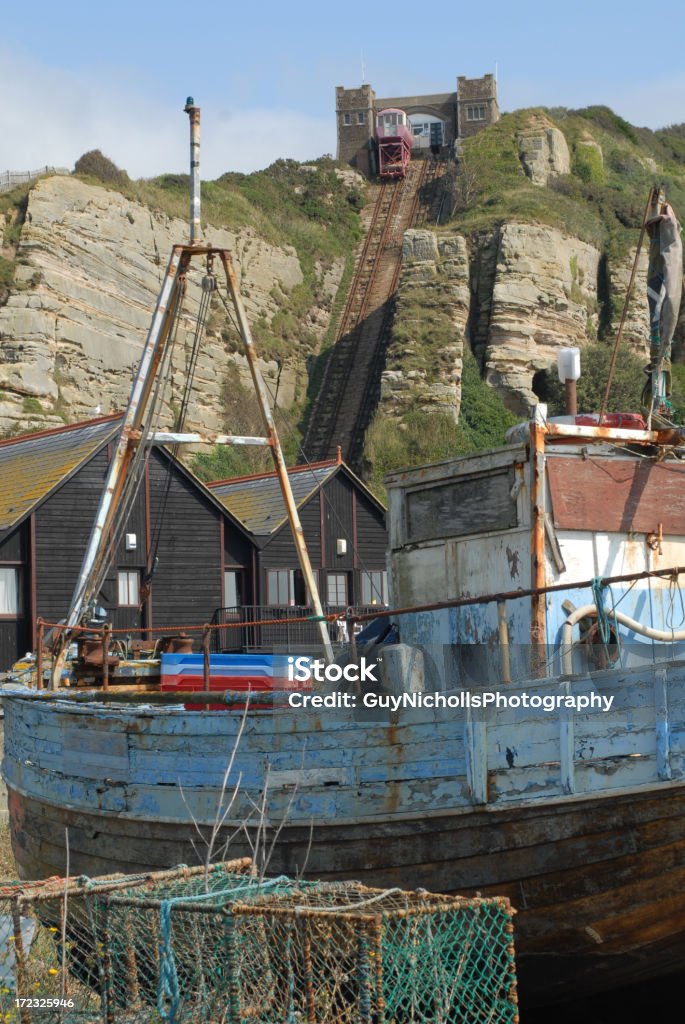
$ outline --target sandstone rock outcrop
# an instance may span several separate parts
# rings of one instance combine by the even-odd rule
[[[469,262],[466,240],[459,234],[437,234],[428,230],[405,231],[403,242],[403,269],[397,296],[393,338],[388,350],[381,385],[380,413],[384,416],[399,417],[412,408],[427,412],[441,412],[456,420],[459,414],[464,341],[469,307]]]
[[[562,132],[548,119],[541,114],[531,115],[528,125],[517,133],[520,159],[526,173],[533,183],[542,186],[547,185],[549,179],[570,173],[570,155],[566,140]]]
[[[437,235],[429,231],[406,232],[393,336],[382,381],[381,414],[399,417],[411,407],[444,411],[458,417],[463,344],[466,336],[480,362],[488,382],[499,390],[509,408],[523,415],[537,400],[532,388],[535,371],[555,367],[558,348],[574,345],[584,346],[597,335],[598,318],[597,287],[600,253],[592,246],[551,227],[519,223],[509,223],[471,240],[470,250],[463,235]],[[433,309],[447,309],[448,337],[444,319],[437,332],[432,317]],[[431,343],[435,333],[441,338],[438,346]],[[424,353],[423,365],[416,353]],[[435,358],[425,358],[432,351]]]
[[[42,178],[32,189],[17,251],[16,285],[0,312],[0,431],[89,416],[99,407],[103,413],[125,405],[172,244],[187,238],[187,225],[129,200],[118,193],[71,178]],[[269,318],[277,312],[274,285],[284,294],[304,279],[295,249],[271,245],[249,228],[234,232],[209,228],[207,241],[232,250],[249,319]],[[197,365],[195,392],[186,421],[190,429],[220,429],[220,394],[226,367],[233,360],[247,383],[248,376],[243,356],[228,353],[219,329],[208,335]],[[185,346],[194,327],[202,269],[199,263],[189,274],[189,312],[182,323],[172,365],[172,401],[178,401],[185,379]],[[267,361],[261,366],[272,392],[278,392],[279,405],[292,403],[302,378],[306,353],[296,353],[283,364]],[[320,268],[322,293],[335,294],[343,266]],[[308,314],[309,327],[320,335],[326,327],[327,313],[315,308]]]
[[[575,238],[569,238],[556,228],[508,222],[498,230],[493,283],[486,342],[484,348],[484,366],[487,381],[503,393],[506,404],[516,412],[523,412],[536,401],[531,385],[535,371],[554,365],[558,348],[573,345],[582,345],[597,335],[597,277],[600,255],[594,247]],[[492,258],[493,249],[486,246],[486,259]]]

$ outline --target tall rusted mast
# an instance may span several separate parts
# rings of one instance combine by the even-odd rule
[[[200,134],[200,109],[189,96],[185,108],[190,120],[190,240],[188,245],[174,245],[122,423],[116,450],[112,458],[67,618],[68,629],[61,635],[61,647],[54,654],[52,685],[58,686],[70,637],[69,630],[79,625],[95,602],[112,548],[112,537],[117,515],[121,513],[125,482],[139,446],[154,443],[212,443],[268,446],[271,451],[300,563],[327,663],[333,661],[333,651],[303,533],[265,386],[258,363],[231,256],[227,250],[206,245],[201,239],[201,206],[199,156]],[[174,327],[186,289],[186,274],[192,259],[197,257],[206,258],[206,273],[201,284],[205,291],[215,291],[218,285],[213,272],[213,260],[218,257],[224,268],[227,285],[252,378],[266,436],[250,437],[227,435],[209,438],[172,432],[156,433],[150,429],[150,420],[157,394],[156,379],[173,343]]]
[[[185,111],[189,116],[190,130],[190,246],[201,244],[201,193],[200,170],[200,108],[195,106],[193,97],[187,97]]]

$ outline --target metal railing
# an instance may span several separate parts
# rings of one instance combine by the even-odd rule
[[[213,631],[213,643],[215,652],[243,652],[265,650],[309,650],[320,647],[321,637],[315,621],[294,621],[312,614],[311,608],[305,606],[285,605],[243,605],[216,609],[211,624],[221,627]],[[352,609],[324,604],[322,612],[326,615],[336,614],[336,620],[327,624],[331,643],[341,645],[349,641],[346,614],[373,614],[377,606],[356,606]]]
[[[67,168],[48,166],[47,165],[36,170],[30,171],[6,171],[0,172],[0,192],[10,191],[20,184],[27,182],[44,175],[70,175],[71,171]]]

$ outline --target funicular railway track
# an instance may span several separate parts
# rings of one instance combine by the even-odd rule
[[[331,350],[320,390],[312,412],[304,446],[307,458],[317,460],[334,456],[337,444],[342,447],[344,457],[352,466],[357,466],[361,455],[362,436],[378,398],[385,346],[392,315],[392,300],[400,273],[403,232],[415,223],[428,166],[426,160],[412,162],[404,180],[376,186],[378,192],[365,242],[359,259],[347,302],[340,319],[335,343]]]

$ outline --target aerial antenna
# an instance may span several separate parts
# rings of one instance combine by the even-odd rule
[[[495,84],[499,83],[498,82],[498,63],[496,60],[495,65],[495,76],[494,74],[495,80]]]
[[[366,83],[366,71],[364,55],[363,49],[360,54],[361,60],[361,77],[362,85]]]

